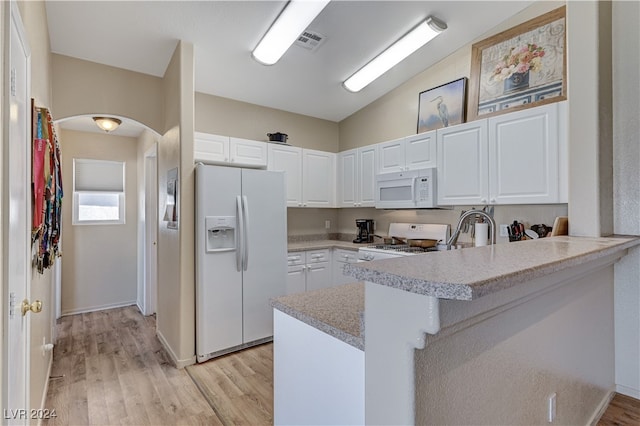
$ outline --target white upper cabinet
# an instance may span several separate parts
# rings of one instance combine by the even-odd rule
[[[338,188],[337,192],[338,202],[338,207],[370,207],[374,206],[375,198],[375,180],[377,156],[377,150],[375,145],[363,147],[342,152],[338,155]]]
[[[366,147],[358,148],[358,181],[357,183],[359,199],[358,204],[359,207],[373,207],[375,203],[375,179],[378,157],[375,145],[367,146]]]
[[[287,206],[292,207],[302,207],[302,149],[297,147],[275,144],[268,144],[268,170],[277,171],[285,171],[287,202]]]
[[[267,143],[256,141],[231,137],[229,150],[230,154],[230,162],[244,166],[263,167],[267,167]]]
[[[217,164],[259,168],[263,168],[267,166],[267,144],[263,142],[218,135],[208,134],[200,132],[194,132],[194,161],[210,164]]]
[[[441,129],[437,131],[437,155],[438,159],[437,176],[437,197],[439,205],[455,205],[484,204],[488,203],[488,154],[487,125],[486,120],[480,120]]]
[[[437,130],[437,140],[438,160],[438,204],[443,205],[506,204],[537,204],[566,202],[567,187],[566,132],[566,103],[554,103]]]
[[[488,119],[489,149],[489,157],[492,163],[489,169],[489,202],[493,204],[524,204],[555,203],[559,202],[559,143],[558,120],[558,102],[543,106],[503,115]]]
[[[406,170],[405,153],[405,138],[401,138],[395,140],[384,142],[378,144],[379,160],[378,172],[381,173],[394,172]]]
[[[378,170],[379,173],[384,173],[435,167],[437,163],[436,156],[436,131],[432,131],[377,144],[379,157]]]
[[[430,131],[410,136],[405,138],[406,154],[406,164],[407,170],[423,169],[424,168],[436,167],[437,163],[437,159],[436,154],[437,150],[436,137],[436,131]]]
[[[209,134],[198,132],[194,132],[194,158],[195,162],[214,163],[225,163],[229,161],[229,142],[230,138],[227,136]]]
[[[336,154],[328,152],[306,149],[302,149],[303,163],[303,177],[302,181],[303,189],[303,198],[302,207],[335,207],[335,174]]]
[[[287,207],[335,207],[335,172],[336,154],[323,151],[319,151],[284,145],[268,144],[268,170],[281,171],[286,171],[287,199]]]
[[[337,159],[338,175],[337,184],[337,201],[338,207],[356,207],[358,198],[357,196],[358,178],[358,158],[357,149],[351,149],[353,150],[344,151],[338,154]]]

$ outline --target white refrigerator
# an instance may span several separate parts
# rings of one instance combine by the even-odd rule
[[[271,340],[273,335],[273,317],[270,299],[286,294],[287,219],[284,172],[280,172],[198,164],[196,168],[196,345],[197,361],[201,362],[243,348]]]

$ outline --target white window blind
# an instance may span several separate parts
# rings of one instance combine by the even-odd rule
[[[73,159],[73,165],[74,169],[73,174],[74,198],[73,225],[85,224],[89,225],[96,224],[125,224],[125,200],[124,196],[125,180],[125,162],[84,159]]]
[[[113,192],[124,192],[124,163],[122,162],[85,159],[74,159],[74,191],[87,191],[96,192],[100,191]]]

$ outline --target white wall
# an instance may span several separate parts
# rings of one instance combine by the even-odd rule
[[[613,102],[614,170],[614,233],[640,235],[640,123],[638,119],[640,115],[640,44],[640,2],[613,2],[613,9]],[[636,249],[618,263],[615,269],[615,313],[616,381],[617,391],[640,399],[640,250]]]
[[[136,302],[137,274],[137,225],[138,205],[137,182],[137,139],[104,134],[62,130],[60,134],[62,149],[63,180],[65,193],[63,200],[63,237],[62,288],[61,309],[62,315],[131,304]],[[125,162],[125,225],[72,225],[73,197],[73,158],[96,159]]]

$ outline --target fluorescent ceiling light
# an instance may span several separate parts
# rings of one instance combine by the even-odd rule
[[[447,28],[446,24],[430,16],[424,21],[419,24],[404,36],[346,80],[342,85],[348,90],[352,92],[358,92],[387,71],[407,57],[439,34]]]
[[[279,60],[300,35],[320,13],[329,2],[331,0],[291,0],[272,25],[252,53],[253,57],[259,62],[265,65],[273,65]]]

